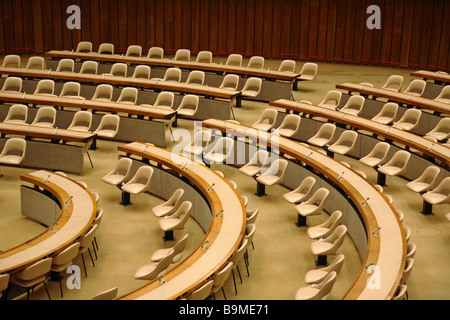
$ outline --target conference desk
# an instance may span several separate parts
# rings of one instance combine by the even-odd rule
[[[241,243],[246,228],[246,212],[242,199],[230,183],[203,164],[194,162],[182,155],[173,153],[167,150],[139,142],[136,142],[121,146],[117,149],[129,157],[142,159],[146,163],[157,162],[156,171],[160,170],[164,171],[163,166],[169,168],[179,181],[177,186],[170,186],[177,189],[182,180],[187,181],[206,199],[209,207],[202,215],[193,207],[191,216],[206,230],[206,234],[201,243],[192,253],[165,274],[161,279],[153,281],[119,298],[123,300],[169,300],[185,298],[193,291],[214,277],[227,263]],[[170,178],[166,175],[160,178],[162,186]],[[167,188],[160,186],[162,193]]]
[[[422,70],[418,70],[410,73],[411,76],[415,77],[419,77],[425,80],[430,80],[437,84],[441,84],[445,85],[450,84],[450,75],[446,73],[440,71],[434,72],[435,71]]]
[[[74,180],[46,170],[42,170],[20,176],[21,181],[32,184],[37,195],[35,199],[40,199],[49,198],[48,192],[51,196],[53,200],[60,209],[60,213],[57,219],[46,231],[24,243],[8,250],[0,252],[0,273],[12,273],[20,270],[34,263],[43,258],[50,257],[63,250],[68,246],[75,242],[89,230],[95,218],[97,210],[97,206],[94,198],[89,191]],[[33,203],[25,203],[25,205],[32,207]],[[39,205],[38,201],[34,204]],[[44,192],[40,191],[42,188]]]
[[[450,113],[450,105],[444,103],[421,97],[412,95],[406,93],[396,92],[379,88],[372,87],[354,83],[345,83],[341,84],[337,84],[336,89],[347,90],[349,94],[356,92],[360,94],[371,96],[379,98],[384,98],[401,104],[410,105],[414,106],[421,109],[431,110],[437,115]]]
[[[282,137],[269,139],[266,132],[262,133],[252,128],[214,119],[210,119],[202,122],[203,127],[214,130],[239,138],[247,139],[254,143],[279,150],[280,154],[287,155],[294,158],[320,173],[344,192],[357,209],[363,220],[363,230],[359,228],[352,216],[346,217],[349,235],[355,240],[364,237],[367,242],[366,252],[361,252],[363,263],[359,274],[344,296],[343,300],[378,300],[391,299],[400,282],[405,267],[406,253],[406,240],[402,225],[395,210],[385,197],[366,180],[358,174],[337,161],[329,157],[292,140]],[[336,204],[339,203],[331,201],[332,210],[342,209]],[[351,215],[346,210],[342,210],[345,215]],[[286,174],[287,178],[293,174]],[[296,179],[295,186],[299,185]]]

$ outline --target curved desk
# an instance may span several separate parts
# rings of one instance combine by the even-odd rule
[[[43,258],[51,256],[67,247],[73,243],[88,231],[95,218],[97,210],[97,205],[91,193],[78,183],[70,179],[49,171],[43,170],[21,176],[21,180],[32,184],[36,188],[41,188],[48,192],[55,197],[61,209],[60,215],[57,221],[45,232],[23,244],[0,253],[0,273],[9,273],[18,271],[29,265],[34,263]]]
[[[415,77],[419,77],[425,80],[429,80],[433,81],[437,84],[442,84],[447,85],[445,84],[450,84],[450,75],[446,73],[438,71],[437,72],[424,70],[418,70],[410,73],[410,75]]]
[[[168,167],[181,177],[196,186],[207,200],[211,210],[211,223],[201,244],[186,258],[162,277],[163,282],[156,280],[119,298],[123,300],[154,300],[178,299],[186,297],[189,293],[198,288],[209,280],[224,267],[240,244],[245,231],[246,223],[246,212],[241,198],[235,189],[224,179],[204,165],[196,163],[185,157],[157,147],[142,143],[134,142],[117,148],[128,156],[138,157],[145,161],[153,161],[160,165]]]
[[[389,203],[386,198],[367,181],[354,171],[346,167],[339,162],[331,158],[290,139],[279,137],[277,142],[272,145],[273,138],[269,139],[266,133],[257,132],[255,129],[214,119],[208,119],[201,124],[206,128],[218,130],[225,134],[248,139],[256,143],[261,143],[273,149],[277,148],[281,154],[286,154],[304,163],[308,166],[321,173],[341,189],[355,205],[362,217],[367,238],[367,249],[363,265],[368,266],[372,263],[378,267],[379,286],[368,285],[372,280],[371,275],[362,267],[358,276],[343,298],[347,300],[365,299],[370,300],[378,300],[391,299],[400,282],[405,267],[406,255],[406,240],[402,225],[395,210]],[[349,234],[353,230],[349,229]]]

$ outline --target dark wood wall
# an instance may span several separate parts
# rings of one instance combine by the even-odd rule
[[[0,0],[0,53],[40,53],[53,49],[74,49],[80,40],[92,41],[95,51],[102,42],[114,43],[117,52],[123,53],[130,44],[138,44],[147,49],[152,46],[161,46],[169,54],[180,48],[188,48],[194,53],[207,49],[218,55],[227,55],[231,53],[240,53],[246,56],[259,55],[275,58],[377,65],[386,65],[447,71],[449,66],[449,31],[450,1],[444,0]],[[71,15],[65,12],[71,3],[81,7],[81,30],[69,30],[66,26],[66,20]],[[381,30],[371,30],[366,27],[366,21],[370,15],[366,13],[367,6],[377,4],[381,10]]]

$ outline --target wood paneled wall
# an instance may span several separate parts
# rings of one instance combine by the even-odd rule
[[[450,1],[442,0],[0,0],[0,53],[40,53],[53,49],[74,49],[80,40],[92,41],[95,51],[101,42],[112,42],[119,53],[124,53],[128,45],[139,43],[145,50],[152,46],[161,46],[169,54],[180,48],[188,48],[194,53],[207,49],[218,55],[227,55],[231,53],[240,53],[246,56],[257,55],[274,58],[394,66],[447,71],[449,66],[449,33]],[[81,30],[69,30],[66,26],[66,21],[70,14],[66,13],[67,7],[74,4],[81,8]],[[365,24],[370,15],[365,10],[373,4],[381,8],[381,29],[369,30]]]

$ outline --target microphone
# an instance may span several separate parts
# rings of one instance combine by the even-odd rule
[[[48,71],[48,73],[49,75],[52,70],[51,67]]]
[[[371,198],[367,197],[366,199],[361,202],[361,205],[364,205],[362,206],[367,205],[367,201]]]
[[[343,178],[342,177],[345,172],[343,170],[342,173],[339,175],[338,180],[342,180]]]
[[[370,233],[372,234],[370,235],[374,236],[378,236],[380,235],[375,233],[381,229],[381,227],[379,227]]]
[[[50,181],[47,180],[49,179],[51,175],[50,174],[44,179],[43,183],[46,184]]]
[[[161,279],[166,275],[164,273],[162,276],[158,278],[157,282],[162,283],[160,284],[164,284],[167,282]]]
[[[216,212],[215,217],[219,218],[223,218],[223,216],[219,216],[220,213],[224,212],[224,209],[221,209],[217,214]]]
[[[55,136],[57,133],[58,127],[56,127],[54,132]]]
[[[216,184],[214,183],[212,183],[207,189],[207,191],[213,191],[212,187]]]
[[[71,196],[63,203],[67,205],[69,202],[73,197],[74,196]]]
[[[373,273],[373,270],[368,270],[370,269],[368,268],[372,266],[376,264],[373,262],[370,263],[370,264],[364,267],[364,270],[368,273]]]
[[[206,240],[200,247],[201,249],[208,250],[209,248],[208,247],[204,247],[204,244],[205,246],[208,242],[209,244],[209,240]]]
[[[148,147],[148,145],[146,145],[142,152],[145,154]]]
[[[428,148],[429,152],[430,150],[431,152],[434,145],[434,143],[432,143],[430,147]]]
[[[185,170],[188,163],[189,162],[185,162],[182,167],[181,170]]]
[[[308,158],[308,160],[312,158],[310,157],[313,153],[314,152],[309,152],[311,153],[307,155],[306,158],[307,160]]]
[[[224,120],[223,125],[222,123],[222,127],[225,127],[226,125],[227,120]]]

